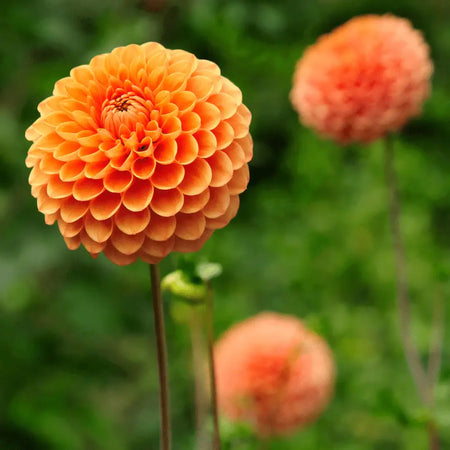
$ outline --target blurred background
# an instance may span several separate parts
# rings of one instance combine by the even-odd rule
[[[429,42],[435,66],[432,95],[421,117],[411,122],[395,141],[403,204],[403,219],[413,300],[414,330],[421,353],[427,354],[433,297],[438,294],[450,297],[450,150],[450,3],[445,0],[377,0],[311,0],[270,2],[266,0],[98,0],[24,0],[3,3],[0,18],[0,444],[1,450],[139,450],[158,447],[159,427],[157,377],[148,267],[142,261],[128,267],[116,267],[102,256],[93,261],[85,250],[68,251],[56,227],[47,227],[30,194],[24,160],[29,146],[23,132],[38,117],[37,103],[51,94],[54,82],[67,75],[71,67],[89,62],[90,57],[125,44],[157,40],[169,48],[182,48],[219,64],[223,73],[242,89],[245,103],[253,113],[252,132],[255,142],[250,185],[242,197],[238,216],[225,229],[217,231],[195,258],[221,262],[225,273],[215,281],[215,328],[218,335],[232,324],[265,309],[297,315],[327,339],[335,354],[339,373],[334,401],[318,422],[289,438],[272,442],[271,449],[396,450],[422,450],[426,447],[425,416],[416,395],[401,349],[396,316],[394,270],[388,223],[381,143],[340,148],[301,127],[288,99],[294,65],[308,43],[357,14],[390,12],[409,18]],[[194,449],[194,425],[189,334],[184,326],[171,319],[172,302],[166,298],[175,449]],[[444,448],[450,448],[450,345],[444,345],[442,374],[437,391],[437,415]],[[231,449],[252,449],[251,438],[225,426],[224,437]],[[176,267],[178,255],[170,255],[161,265],[163,275]]]

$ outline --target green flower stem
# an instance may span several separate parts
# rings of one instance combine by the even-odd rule
[[[419,352],[413,338],[411,323],[411,304],[409,296],[409,285],[406,264],[406,256],[400,224],[401,206],[398,184],[398,179],[394,163],[393,137],[386,137],[385,142],[385,173],[389,199],[390,226],[395,257],[395,267],[397,291],[397,305],[401,336],[406,357],[418,394],[424,405],[432,411],[434,404],[433,393],[439,367],[440,356],[430,355],[431,361],[429,368],[429,373],[424,369]],[[440,445],[435,422],[431,419],[427,424],[430,450],[440,450]],[[433,345],[435,353],[441,353],[442,342]],[[441,333],[437,329],[437,338],[442,340]]]
[[[219,418],[217,400],[217,395],[215,371],[214,352],[214,334],[213,311],[213,294],[210,282],[206,281],[207,286],[206,305],[206,320],[207,332],[208,350],[209,376],[211,396],[211,403],[214,427],[214,450],[220,450],[221,446],[220,435]]]
[[[195,396],[195,416],[196,424],[197,446],[198,450],[205,450],[210,448],[207,442],[208,437],[206,433],[207,429],[206,424],[209,411],[209,401],[207,387],[207,373],[205,370],[207,358],[207,351],[205,342],[204,325],[204,305],[190,305],[191,312],[189,320],[189,325],[191,337],[192,353],[192,361],[194,378]]]
[[[152,292],[154,318],[156,342],[160,391],[161,437],[161,450],[171,450],[171,434],[170,411],[170,406],[167,355],[163,305],[160,284],[160,273],[158,264],[150,264],[150,268]]]

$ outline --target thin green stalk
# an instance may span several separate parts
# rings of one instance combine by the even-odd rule
[[[397,291],[397,304],[400,332],[407,361],[419,396],[425,406],[432,411],[434,404],[433,393],[440,362],[440,356],[432,355],[428,373],[424,367],[418,350],[414,341],[411,324],[411,304],[409,296],[409,284],[406,263],[406,256],[400,224],[401,206],[398,184],[398,179],[394,163],[394,150],[392,137],[386,137],[385,142],[385,173],[389,199],[390,224],[395,260],[395,267]],[[430,420],[427,425],[430,450],[440,450],[439,439],[434,421]],[[440,355],[442,342],[442,337],[438,329],[439,342],[432,344],[434,347],[433,351]]]
[[[155,332],[158,365],[160,404],[161,424],[161,450],[171,450],[171,434],[170,411],[170,401],[168,375],[167,352],[165,333],[164,313],[160,285],[160,273],[158,264],[150,264],[150,268],[152,292]]]
[[[207,427],[206,427],[209,410],[209,401],[207,387],[207,373],[205,370],[205,364],[207,360],[207,353],[204,329],[204,309],[203,305],[195,305],[191,307],[191,314],[189,320],[189,324],[191,337],[192,351],[192,362],[194,379],[195,397],[195,411],[197,446],[197,450],[203,450],[211,448],[207,441]]]

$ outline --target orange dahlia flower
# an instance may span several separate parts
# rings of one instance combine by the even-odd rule
[[[408,20],[389,15],[369,15],[354,18],[327,35],[320,38],[317,43],[308,48],[296,66],[290,98],[304,125],[314,128],[322,135],[341,143],[358,142],[369,142],[401,128],[409,118],[420,113],[422,105],[430,91],[430,79],[433,69],[429,54],[429,49],[420,32],[412,28]]]
[[[156,263],[172,251],[190,252],[198,250],[216,229],[223,227],[235,216],[239,203],[239,194],[245,190],[249,179],[248,162],[252,156],[252,141],[249,131],[251,114],[243,104],[241,91],[221,74],[217,65],[181,50],[169,50],[155,42],[116,48],[110,53],[94,57],[89,64],[72,69],[69,77],[61,79],[55,85],[53,95],[39,104],[40,117],[27,129],[26,138],[33,142],[25,162],[31,169],[29,181],[40,212],[45,214],[46,223],[52,224],[56,221],[68,247],[75,250],[81,243],[94,258],[102,251],[113,263],[123,265],[133,263],[138,257],[149,263]]]
[[[221,411],[231,420],[248,422],[260,436],[267,436],[287,434],[313,421],[324,410],[332,395],[335,376],[335,368],[331,352],[323,339],[309,330],[296,317],[266,312],[257,315],[234,326],[224,334],[215,346],[215,358],[218,400]]]

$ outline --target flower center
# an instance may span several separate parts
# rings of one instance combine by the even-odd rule
[[[145,128],[150,119],[150,113],[153,108],[153,104],[149,101],[133,93],[117,92],[113,97],[104,101],[102,109],[102,116],[103,126],[117,137],[119,137],[124,134],[128,135],[131,131],[135,131],[138,123],[142,124]]]

